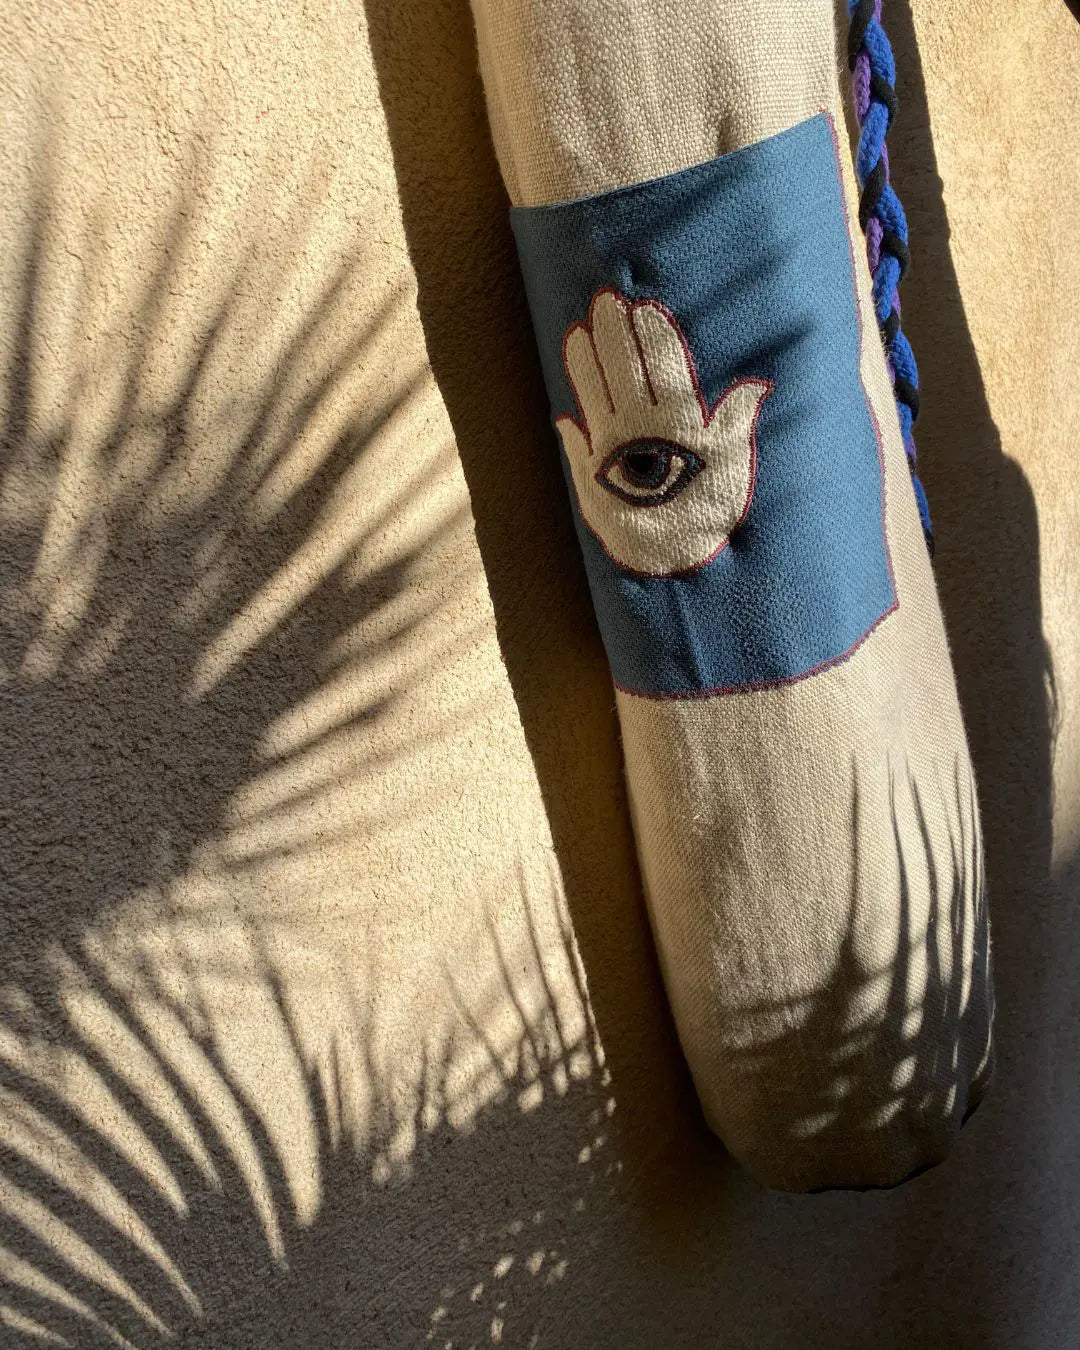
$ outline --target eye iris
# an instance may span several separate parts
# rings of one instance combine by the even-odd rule
[[[621,467],[626,480],[634,486],[643,489],[654,489],[660,487],[666,479],[670,470],[672,457],[670,451],[659,447],[646,445],[627,450],[623,455]]]
[[[596,481],[615,497],[632,506],[659,506],[677,496],[706,466],[701,455],[675,443],[658,437],[648,437],[625,443],[615,448],[604,460],[596,471]]]

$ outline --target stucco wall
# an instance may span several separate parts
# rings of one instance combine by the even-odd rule
[[[763,1193],[731,1164],[700,1122],[659,988],[629,837],[610,689],[568,517],[486,125],[466,0],[156,0],[18,0],[0,32],[0,370],[0,1345],[270,1346],[817,1347],[1074,1347],[1080,1340],[1078,985],[1080,949],[1080,659],[1075,608],[1080,585],[1075,217],[1080,29],[1064,3],[890,4],[903,112],[893,136],[893,173],[911,218],[915,265],[905,285],[905,323],[924,372],[920,446],[941,545],[937,565],[984,802],[999,990],[998,1083],[948,1164],[892,1194],[791,1198]]]

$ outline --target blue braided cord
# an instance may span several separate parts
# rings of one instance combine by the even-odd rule
[[[925,532],[930,530],[930,518],[929,505],[924,488],[917,474],[912,474],[912,482],[920,517]]]
[[[886,227],[892,230],[907,244],[908,238],[908,229],[906,217],[898,197],[890,184],[886,184],[876,205],[874,212]]]
[[[918,371],[911,346],[898,326],[887,348],[892,369],[900,426],[923,530],[933,552],[933,537],[927,496],[916,471],[913,426],[917,413],[894,382],[901,380],[915,392],[919,387]],[[855,165],[860,187],[864,187],[881,165],[891,118],[890,108],[871,85],[868,104],[860,111],[860,134]],[[880,1],[875,8],[870,0],[847,0],[849,18],[855,20],[858,10],[866,20],[858,54],[865,52],[871,76],[887,87],[886,94],[894,89],[896,74],[894,53],[878,16]],[[873,305],[878,323],[883,327],[894,313],[899,324],[898,289],[902,274],[901,261],[884,242],[872,278]],[[869,212],[878,219],[885,233],[906,246],[909,238],[907,220],[901,204],[888,179],[886,163],[879,193]]]
[[[871,70],[880,75],[891,88],[895,87],[896,75],[895,58],[885,30],[876,13],[866,28],[863,43],[870,57]],[[849,0],[849,14],[853,15],[858,6],[857,0]]]

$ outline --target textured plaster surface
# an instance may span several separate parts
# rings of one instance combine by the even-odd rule
[[[924,371],[920,444],[941,543],[937,567],[983,796],[1000,992],[997,1085],[947,1164],[894,1193],[793,1198],[764,1193],[734,1167],[700,1123],[658,985],[627,827],[611,693],[570,525],[489,139],[465,0],[36,0],[13,0],[0,31],[0,979],[0,1346],[606,1347],[1073,1348],[1080,1340],[1079,1042],[1080,802],[1076,316],[1076,181],[1080,27],[1065,4],[987,0],[890,6],[903,112],[893,136],[893,174],[911,217],[915,266],[905,286],[905,322]]]

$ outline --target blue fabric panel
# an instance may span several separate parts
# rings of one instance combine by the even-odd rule
[[[696,571],[669,578],[629,574],[608,557],[574,508],[596,610],[616,684],[627,690],[657,696],[692,696],[791,681],[834,663],[850,653],[897,603],[883,523],[883,483],[878,439],[859,371],[860,328],[833,122],[822,113],[772,138],[668,177],[580,200],[511,212],[553,414],[580,415],[561,360],[563,335],[572,323],[585,320],[593,293],[612,286],[631,300],[660,300],[680,321],[710,407],[738,377],[762,377],[774,383],[757,423],[757,479],[751,510],[718,558]]]

